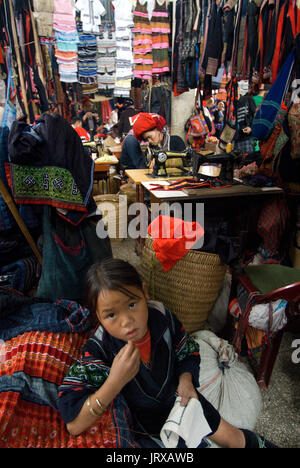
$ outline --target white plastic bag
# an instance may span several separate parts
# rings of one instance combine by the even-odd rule
[[[254,377],[244,364],[238,360],[238,356],[235,352],[233,346],[226,341],[216,336],[212,331],[202,330],[191,335],[199,345],[201,361],[200,366],[200,386],[198,390],[219,412],[222,418],[236,427],[253,430],[260,414],[262,403],[262,399],[260,390]]]
[[[270,328],[273,333],[283,328],[287,323],[287,317],[285,312],[288,301],[279,299],[279,300],[268,303],[264,303],[258,304],[252,307],[249,317],[248,321],[250,326],[261,330],[268,331]]]

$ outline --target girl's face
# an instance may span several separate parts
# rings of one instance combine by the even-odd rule
[[[148,142],[151,146],[159,146],[163,139],[163,133],[159,130],[156,128],[154,129],[143,133],[143,140]]]
[[[147,304],[148,296],[145,286],[142,292],[138,287],[125,285],[126,290],[133,294],[130,297],[118,290],[104,290],[99,294],[97,304],[97,316],[102,326],[108,333],[114,337],[124,341],[136,341],[144,337],[147,331],[148,325],[148,308]]]

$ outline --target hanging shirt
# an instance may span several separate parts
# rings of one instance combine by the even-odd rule
[[[80,17],[82,22],[82,26],[83,32],[100,32],[99,27],[101,24],[101,16],[105,14],[106,12],[100,0],[77,0],[75,5],[76,9],[80,11]]]
[[[112,4],[114,8],[115,18],[116,21],[121,20],[123,21],[132,23],[132,3],[128,0],[112,0]]]

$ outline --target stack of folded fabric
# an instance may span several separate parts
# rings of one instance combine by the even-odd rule
[[[89,34],[79,33],[78,56],[78,81],[82,86],[82,94],[91,94],[97,92],[98,88],[97,81],[97,47],[96,36],[93,34]]]
[[[117,96],[129,97],[131,88],[131,80],[133,77],[133,64],[132,41],[132,32],[130,26],[121,26],[122,21],[118,20],[120,21],[116,21],[116,41],[117,45],[116,58],[116,80],[114,92],[114,95]]]
[[[133,67],[134,69],[132,46],[132,28],[134,27],[132,11],[132,3],[128,0],[113,0],[112,2],[115,9],[116,45],[117,43],[116,58],[116,79],[114,92],[114,96],[118,96],[129,97],[131,88],[131,80],[133,77]]]
[[[97,38],[97,72],[98,86],[100,94],[107,95],[107,96],[112,95],[115,85],[116,57],[116,39],[115,32],[110,29],[112,28],[104,28],[103,32]]]
[[[54,0],[53,28],[55,32],[56,43],[55,50],[55,54],[59,69],[60,80],[64,82],[77,82],[77,48],[78,36],[76,28],[75,16],[75,12],[70,0]]]

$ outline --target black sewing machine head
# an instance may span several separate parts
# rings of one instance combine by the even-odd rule
[[[189,173],[189,169],[186,169],[191,166],[192,158],[192,153],[190,148],[189,148],[182,152],[168,151],[164,151],[160,148],[150,148],[151,154],[151,159],[155,160],[152,174],[152,177],[169,177],[174,175],[167,171],[167,167],[171,170],[172,167],[176,167],[182,171],[182,175]],[[178,164],[172,165],[173,164],[168,165],[168,161],[174,160],[178,159]],[[174,176],[179,176],[178,171]]]
[[[206,151],[196,153],[195,150],[192,155],[192,164],[193,176],[199,179],[204,178],[217,177],[223,181],[226,181],[232,183],[233,179],[233,155],[230,153],[210,154]]]

